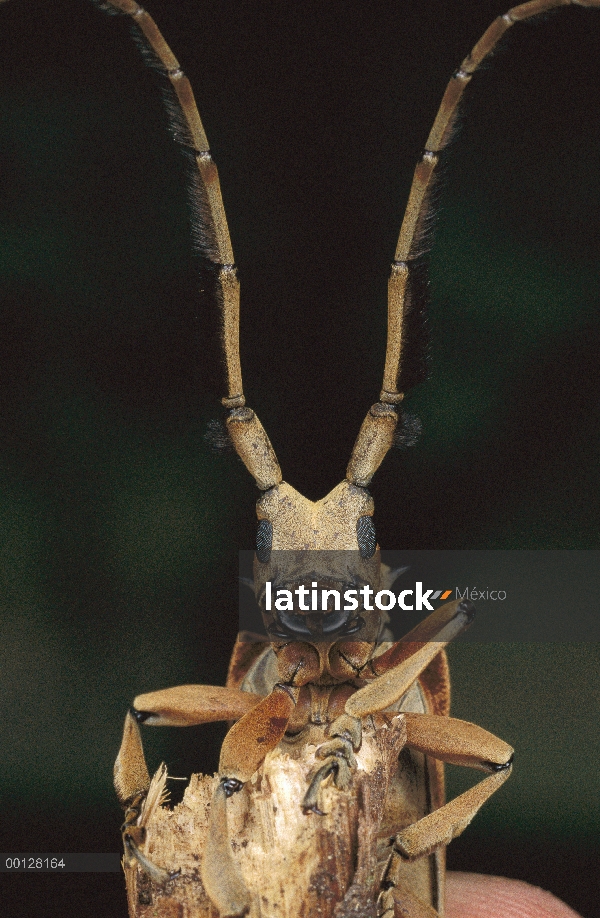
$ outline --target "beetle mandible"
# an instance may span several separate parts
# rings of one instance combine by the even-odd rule
[[[377,615],[329,619],[327,610],[316,621],[283,615],[267,622],[272,640],[257,656],[242,640],[236,645],[228,687],[186,686],[138,696],[126,720],[123,741],[115,769],[116,790],[127,812],[124,833],[125,850],[158,882],[167,882],[170,876],[144,856],[138,824],[150,784],[137,724],[197,724],[219,719],[236,721],[222,746],[218,784],[211,806],[211,839],[202,863],[202,880],[211,900],[222,915],[241,915],[252,905],[227,837],[228,802],[251,780],[269,753],[311,741],[318,749],[304,797],[297,803],[308,819],[319,818],[322,786],[332,781],[341,791],[351,785],[366,721],[387,713],[405,729],[404,742],[422,784],[429,788],[428,810],[409,825],[400,826],[378,882],[379,914],[418,916],[443,912],[443,847],[466,826],[480,806],[511,774],[512,749],[480,728],[448,717],[448,683],[443,647],[469,624],[473,611],[468,604],[455,602],[444,605],[397,643],[386,641],[384,617]],[[235,449],[259,486],[256,588],[260,598],[266,580],[298,584],[310,581],[312,570],[296,570],[289,579],[273,566],[278,552],[349,552],[354,558],[350,571],[338,579],[329,571],[329,582],[369,584],[374,590],[392,585],[392,574],[381,565],[372,519],[374,506],[367,488],[392,444],[402,401],[402,358],[413,292],[412,264],[421,253],[438,158],[448,144],[460,99],[474,73],[510,26],[568,2],[561,0],[537,0],[517,6],[493,23],[451,79],[416,171],[392,266],[389,284],[388,337],[383,384],[379,400],[368,412],[352,452],[345,479],[321,501],[310,502],[284,481],[272,446],[256,415],[244,402],[239,355],[239,285],[216,172],[187,78],[149,15],[132,0],[111,0],[103,5],[130,17],[172,87],[179,139],[195,159],[197,202],[204,254],[215,266],[217,297],[223,318],[223,342],[228,378],[227,425]],[[443,804],[436,761],[463,764],[488,772],[490,776],[449,804]],[[599,7],[599,0],[588,0],[577,5]]]

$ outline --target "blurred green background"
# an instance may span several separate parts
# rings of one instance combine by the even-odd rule
[[[132,47],[126,23],[102,15],[84,0],[12,0],[1,6],[0,317],[0,617],[3,852],[117,851],[120,816],[110,781],[125,709],[136,693],[185,682],[223,683],[237,622],[237,550],[253,546],[255,488],[234,455],[215,455],[204,439],[207,422],[222,415],[218,320],[202,266],[190,251],[183,159],[170,143],[155,81]],[[599,549],[598,453],[600,444],[600,326],[598,268],[600,229],[600,13],[575,9],[514,30],[491,66],[475,77],[454,146],[445,166],[431,264],[431,376],[407,400],[425,428],[418,446],[388,458],[373,483],[379,543],[385,548]],[[383,363],[387,274],[414,166],[449,76],[503,5],[485,0],[276,4],[151,0],[147,3],[191,79],[219,170],[242,287],[242,354],[246,396],[269,432],[287,480],[313,500],[340,481],[363,415],[378,395]],[[454,714],[484,725],[517,747],[516,773],[448,852],[452,867],[523,877],[558,894],[589,918],[598,915],[598,646],[577,644],[453,646]],[[4,914],[126,916],[120,875],[3,876]],[[216,768],[222,727],[145,732],[149,763],[166,760],[173,775]],[[452,794],[475,779],[452,771]]]

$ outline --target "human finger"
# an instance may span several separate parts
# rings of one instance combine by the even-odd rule
[[[500,877],[449,871],[447,875],[446,896],[446,918],[581,918],[576,912],[549,892],[521,881]]]

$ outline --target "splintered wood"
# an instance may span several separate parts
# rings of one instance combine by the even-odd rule
[[[229,834],[233,851],[250,894],[249,918],[375,918],[381,870],[389,851],[389,838],[380,838],[386,799],[398,770],[398,757],[407,738],[402,714],[366,734],[357,757],[358,767],[348,791],[339,791],[328,779],[319,798],[326,815],[304,814],[300,806],[307,787],[307,776],[315,764],[315,746],[300,745],[297,759],[275,750],[245,787],[227,801]],[[205,892],[201,879],[201,863],[206,844],[210,844],[208,829],[211,798],[218,782],[216,777],[193,775],[181,803],[174,810],[158,803],[160,793],[142,818],[148,832],[143,853],[156,865],[180,874],[161,888],[138,865],[125,867],[130,918],[221,918]]]

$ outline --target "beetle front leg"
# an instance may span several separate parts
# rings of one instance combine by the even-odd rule
[[[125,820],[121,828],[126,859],[132,865],[135,860],[155,882],[162,885],[175,875],[151,863],[142,852],[146,834],[143,820],[148,793],[151,783],[144,755],[139,726],[141,723],[152,726],[187,726],[223,720],[233,720],[241,718],[261,701],[261,696],[230,688],[201,685],[186,685],[137,696],[132,707],[126,716],[121,746],[114,767],[114,784],[119,800],[125,811]]]
[[[140,822],[151,783],[146,763],[138,724],[133,714],[128,711],[125,721],[122,741],[114,768],[114,784],[119,800],[125,811],[125,818],[121,828],[124,850],[128,866],[133,867],[136,860],[155,882],[162,885],[174,876],[170,873],[155,865],[145,857],[141,850],[145,842],[146,832],[145,827]]]
[[[318,805],[318,795],[321,784],[330,774],[334,774],[334,782],[339,789],[344,790],[349,786],[352,774],[356,769],[357,765],[354,752],[360,748],[362,739],[362,725],[360,719],[343,714],[334,721],[329,732],[333,738],[319,746],[316,753],[317,758],[324,760],[323,764],[316,766],[308,777],[309,787],[301,805],[305,813],[313,812],[318,815],[325,815]]]
[[[223,918],[231,918],[244,915],[249,907],[249,896],[243,880],[239,866],[234,859],[228,830],[226,801],[235,793],[239,792],[260,766],[268,752],[275,748],[284,735],[300,691],[283,684],[276,684],[269,695],[261,701],[234,725],[226,736],[222,746],[219,767],[220,782],[212,799],[209,836],[212,843],[207,845],[201,868],[202,882],[210,898]]]
[[[337,787],[344,788],[349,784],[351,774],[357,765],[352,751],[359,750],[361,742],[361,724],[364,717],[384,711],[400,700],[427,667],[446,645],[468,627],[474,616],[474,607],[470,602],[453,601],[439,608],[407,636],[411,640],[405,645],[401,641],[380,657],[371,661],[372,669],[376,666],[380,669],[374,681],[352,694],[345,703],[345,712],[331,724],[330,734],[334,739],[318,747],[317,757],[326,759],[325,763],[314,770],[309,777],[310,784],[302,804],[304,811],[322,814],[318,806],[319,785],[332,773]]]

